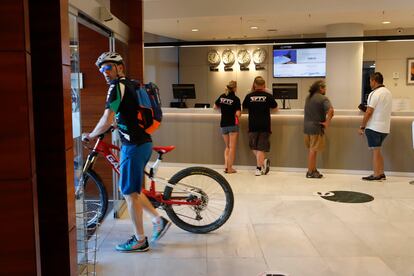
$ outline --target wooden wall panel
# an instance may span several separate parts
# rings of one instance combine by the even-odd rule
[[[110,12],[114,15],[120,20],[125,23],[128,21],[128,16],[129,0],[124,0],[126,1],[110,1]],[[133,0],[137,2],[142,0]]]
[[[25,1],[7,0],[2,0],[0,7],[0,21],[1,35],[2,37],[0,45],[0,51],[22,51],[26,50],[26,35],[29,35],[25,32],[25,28],[27,23],[27,19],[25,12]]]
[[[0,80],[2,84],[2,110],[0,120],[2,127],[0,131],[0,149],[2,157],[0,163],[0,217],[1,224],[0,231],[0,266],[2,275],[35,275],[40,273],[40,256],[37,207],[36,180],[34,146],[33,115],[31,89],[31,68],[29,48],[30,48],[28,26],[28,0],[5,0],[0,4],[0,34],[2,41],[0,48],[0,58],[5,69],[0,75]]]
[[[96,60],[100,54],[109,50],[109,38],[95,31],[90,29],[83,25],[79,24],[79,46],[80,70],[83,75],[84,87],[81,91],[81,118],[82,132],[91,132],[101,117],[104,111],[108,86],[103,76],[98,70],[95,64]],[[94,168],[96,172],[100,175],[108,192],[109,197],[112,198],[113,185],[111,168],[103,158],[98,158],[97,162]],[[110,136],[107,136],[104,141],[111,142]],[[88,151],[84,150],[83,154],[85,159],[86,158]]]
[[[1,225],[0,230],[1,243],[0,258],[1,275],[36,275],[36,269],[35,234],[35,226],[33,222],[34,215],[33,183],[31,179],[30,180],[18,181],[19,180],[0,181],[0,198],[1,206],[5,207],[0,214]]]
[[[142,0],[127,0],[123,1],[111,1],[111,12],[127,25],[130,29],[128,45],[128,73],[129,77],[140,80],[143,80],[143,26],[143,14],[142,16],[143,9],[142,4]]]
[[[42,275],[77,275],[77,266],[76,243],[71,243],[75,218],[74,213],[73,174],[73,155],[72,140],[70,86],[68,4],[67,0],[51,1],[46,5],[39,5],[38,1],[29,1],[32,65],[32,73],[34,116],[36,139],[36,160],[38,188],[39,223]]]
[[[31,113],[31,107],[29,110],[29,87],[26,70],[26,57],[27,53],[24,51],[8,52],[0,51],[0,59],[7,70],[0,74],[0,80],[3,85],[2,90],[2,116],[0,116],[0,122],[2,126],[0,133],[0,150],[2,157],[0,160],[0,179],[30,179],[33,173],[31,159],[31,144],[30,139],[34,138],[29,135],[30,128],[29,121],[29,113]]]
[[[129,78],[139,80],[136,76],[130,75],[129,66],[128,68],[130,61],[129,63],[128,45],[124,43],[117,39],[115,41],[115,46],[116,52],[117,52],[124,58],[126,69],[126,74]]]

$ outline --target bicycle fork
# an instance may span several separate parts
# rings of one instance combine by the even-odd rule
[[[93,165],[95,162],[97,158],[98,154],[96,151],[92,151],[88,156],[83,167],[82,172],[79,183],[75,190],[75,197],[77,198],[83,192],[84,184],[86,173]]]

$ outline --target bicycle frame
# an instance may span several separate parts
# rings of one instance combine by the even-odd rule
[[[158,192],[155,188],[156,184],[155,180],[160,180],[165,186],[175,187],[175,185],[180,185],[185,187],[196,188],[182,183],[170,184],[167,179],[160,178],[156,178],[155,175],[160,164],[162,159],[163,152],[158,152],[158,157],[150,169],[150,172],[144,171],[145,174],[149,177],[151,181],[149,190],[143,188],[142,191],[147,197],[152,199],[165,206],[168,205],[193,205],[195,206],[201,204],[200,198],[201,194],[195,191],[186,189],[181,190],[196,196],[198,198],[188,201],[188,196],[178,197],[174,196],[174,199],[165,200],[162,192]],[[119,159],[116,154],[113,153],[113,150],[120,152],[120,148],[112,144],[109,144],[103,141],[104,134],[99,136],[95,145],[89,154],[84,165],[83,170],[83,174],[93,167],[93,166],[96,161],[99,154],[103,155],[114,171],[119,175],[120,173],[119,169],[120,165]]]

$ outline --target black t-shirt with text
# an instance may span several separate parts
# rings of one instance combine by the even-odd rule
[[[127,144],[135,144],[139,145],[147,142],[151,142],[151,136],[144,131],[138,124],[137,113],[137,101],[135,93],[136,83],[126,78],[122,78],[112,81],[110,84],[107,96],[105,108],[110,109],[115,112],[115,116],[122,143]]]
[[[221,117],[220,127],[234,126],[239,124],[238,120],[235,115],[237,111],[241,110],[241,106],[240,99],[236,96],[234,92],[230,92],[228,95],[224,94],[220,95],[220,96],[215,102],[216,106],[220,107],[222,116]]]
[[[271,132],[271,124],[270,109],[277,108],[277,103],[272,95],[264,91],[255,91],[248,94],[245,98],[243,102],[243,108],[248,109],[249,117],[249,132]]]

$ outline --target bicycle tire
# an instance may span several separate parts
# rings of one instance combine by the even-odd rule
[[[89,169],[84,177],[84,209],[86,216],[86,226],[88,229],[92,229],[96,227],[98,223],[102,221],[106,214],[108,206],[108,195],[105,187],[100,177],[96,172],[91,169]]]
[[[169,205],[165,206],[165,210],[169,218],[180,228],[189,232],[204,234],[215,230],[222,226],[230,217],[234,206],[234,196],[230,185],[225,178],[214,170],[204,167],[190,167],[180,171],[173,175],[169,181],[169,183],[174,185],[178,183],[181,183],[197,187],[197,192],[204,194],[197,199],[201,198],[203,202],[200,206],[180,205]],[[211,200],[215,199],[209,191],[201,188],[201,183],[206,181],[212,184],[212,186],[217,186],[218,191],[223,193],[225,204],[222,211],[217,218],[210,223],[202,224],[205,217],[211,217],[207,215],[208,208],[217,208],[216,200],[214,204]],[[174,199],[174,190],[177,186],[172,187],[166,186],[164,192],[164,200]],[[196,208],[204,208],[200,212],[198,218],[197,216],[193,218],[180,213],[184,208],[188,208],[183,211],[190,211],[190,215],[197,214]],[[194,195],[188,194],[188,200],[194,200]],[[200,219],[201,213],[204,217]],[[179,193],[178,187],[176,192]],[[182,194],[180,196],[182,199]]]

